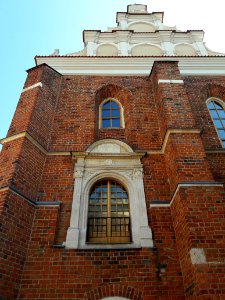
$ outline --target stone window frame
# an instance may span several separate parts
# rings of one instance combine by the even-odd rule
[[[210,112],[210,110],[208,106],[211,102],[215,102],[222,106],[224,113],[225,111],[225,105],[224,101],[218,98],[214,97],[211,97],[206,100],[206,105],[209,112],[209,114],[213,123],[215,129],[218,137],[223,148],[225,148],[225,144],[223,144],[223,142],[225,143],[225,140],[220,137],[218,132],[217,127],[214,121],[214,119]]]
[[[75,168],[74,175],[75,179],[73,199],[71,214],[70,225],[67,231],[67,236],[64,244],[66,248],[75,249],[109,249],[132,248],[153,247],[152,232],[148,224],[147,210],[145,198],[143,178],[143,167],[140,160],[144,153],[135,153],[126,143],[116,140],[107,139],[96,142],[90,146],[86,152],[80,153],[72,153],[75,160]],[[132,242],[123,244],[91,244],[86,241],[88,211],[89,194],[91,189],[96,182],[106,178],[111,178],[122,183],[127,190],[129,195],[130,205],[131,230],[132,236]]]
[[[123,129],[125,128],[124,113],[124,109],[120,101],[115,98],[111,97],[105,99],[100,103],[99,108],[99,129],[107,129],[105,130],[112,129]],[[111,101],[109,100],[113,101],[119,105],[120,111],[120,127],[102,127],[102,113],[103,107],[106,102]]]

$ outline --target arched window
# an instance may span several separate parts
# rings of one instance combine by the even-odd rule
[[[112,99],[107,100],[109,101],[104,102],[102,106],[100,106],[100,127],[103,128],[120,128],[124,126],[122,126],[121,113],[121,108],[119,104],[115,101]]]
[[[131,242],[130,222],[130,218],[129,201],[128,194],[125,188],[120,184],[114,180],[108,179],[97,182],[92,188],[89,197],[88,214],[87,237],[87,242],[94,243],[127,243]]]
[[[209,110],[215,126],[219,137],[222,143],[223,147],[225,147],[225,112],[223,107],[218,101],[212,100],[207,105]]]

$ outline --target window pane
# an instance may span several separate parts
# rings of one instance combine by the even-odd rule
[[[109,118],[110,116],[110,110],[102,110],[102,117],[105,118]]]
[[[214,109],[214,103],[212,102],[211,101],[208,105],[209,110],[210,109]]]
[[[223,130],[218,130],[219,136],[222,138],[220,139],[225,139],[225,130],[221,129]]]
[[[119,106],[116,102],[112,101],[111,103],[111,107],[114,108],[118,108],[119,110]]]
[[[110,101],[106,102],[103,106],[103,109],[110,109]]]
[[[215,126],[218,128],[222,128],[222,124],[220,120],[214,120]]]
[[[224,110],[220,110],[218,111],[220,118],[225,118],[225,111]]]
[[[112,127],[120,127],[120,119],[112,119]]]
[[[110,120],[102,120],[102,127],[105,128],[109,128],[110,126]]]
[[[102,206],[102,211],[105,212],[107,212],[107,206],[105,205]]]
[[[215,107],[218,109],[223,109],[221,105],[215,102],[214,103]]]
[[[210,110],[211,115],[213,119],[218,118],[218,115],[216,110]]]
[[[112,117],[120,117],[120,111],[118,110],[112,110],[111,113],[112,113]]]
[[[115,181],[107,180],[103,180],[105,181],[98,182],[92,189],[90,193],[88,213],[88,220],[87,241],[93,243],[107,243],[130,242],[130,236],[131,238],[130,229],[129,208],[126,190],[120,184]]]
[[[222,120],[223,125],[225,128],[225,120]]]

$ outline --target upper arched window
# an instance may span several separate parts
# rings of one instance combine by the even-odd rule
[[[101,105],[100,106],[100,128],[119,128],[123,127],[122,124],[122,114],[121,110],[122,108],[118,102],[117,102],[113,99],[109,99]]]
[[[207,105],[209,110],[215,126],[219,137],[222,143],[223,147],[225,147],[225,111],[222,105],[222,104],[218,103],[220,102],[218,101],[213,100],[209,102],[208,103]]]
[[[95,184],[91,190],[89,198],[88,216],[87,235],[87,242],[98,243],[126,243],[131,241],[130,226],[130,222],[129,201],[128,194],[126,190],[122,185],[117,182],[113,180],[107,179],[109,180],[103,180]]]

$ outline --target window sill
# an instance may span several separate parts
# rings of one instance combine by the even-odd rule
[[[127,243],[111,244],[107,244],[87,243],[81,247],[77,248],[80,249],[113,249],[117,250],[124,249],[138,249],[143,248],[139,245],[137,245],[133,243]]]
[[[122,130],[126,128],[122,127],[114,127],[102,128],[102,127],[98,129],[100,130]]]

